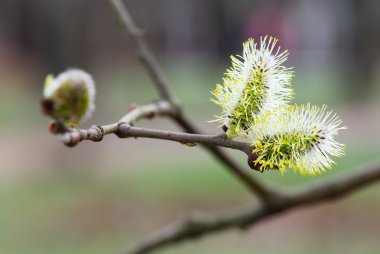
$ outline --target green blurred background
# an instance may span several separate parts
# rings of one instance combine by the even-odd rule
[[[0,253],[117,253],[130,247],[140,239],[176,219],[180,219],[193,211],[220,212],[239,206],[255,206],[257,201],[216,161],[199,147],[190,148],[169,142],[143,139],[119,140],[111,135],[100,143],[85,142],[72,149],[63,146],[47,129],[49,120],[40,113],[39,103],[44,77],[49,73],[57,74],[70,67],[80,67],[92,73],[97,83],[97,109],[92,120],[82,126],[114,122],[125,113],[129,103],[145,104],[156,100],[157,96],[148,77],[136,60],[133,44],[119,25],[106,0],[1,0],[0,5]],[[245,164],[246,158],[240,153],[228,150],[252,175],[262,181],[282,189],[329,178],[377,161],[380,150],[380,2],[353,0],[314,1],[308,0],[289,1],[143,0],[126,1],[138,24],[145,29],[147,38],[189,116],[207,133],[219,133],[216,124],[207,123],[219,109],[209,101],[210,93],[229,65],[229,55],[241,52],[241,43],[248,38],[269,34],[278,37],[282,46],[291,52],[287,66],[294,66],[296,73],[294,83],[297,103],[327,104],[339,114],[349,129],[342,132],[338,139],[347,145],[347,155],[340,159],[332,170],[319,177],[301,177],[289,171],[283,176],[275,172],[259,174],[250,170]],[[319,204],[287,213],[263,222],[245,232],[233,230],[158,251],[158,253],[340,253],[380,253],[380,185],[365,189],[339,202]],[[176,126],[162,118],[142,122],[138,125],[162,129],[177,130]]]

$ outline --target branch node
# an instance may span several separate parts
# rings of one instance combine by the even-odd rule
[[[128,124],[124,122],[119,122],[117,125],[117,129],[114,134],[119,138],[126,138],[129,136],[126,134],[128,129],[130,128],[130,124]],[[126,128],[125,130],[123,129]]]
[[[62,142],[67,146],[69,147],[73,147],[77,145],[78,143],[82,141],[81,133],[76,130],[72,130],[72,131],[64,133],[61,137]]]
[[[195,142],[182,142],[180,143],[189,147],[193,147],[197,146],[197,143]]]
[[[94,142],[98,142],[102,141],[102,140],[104,136],[104,130],[101,126],[97,125],[92,125],[88,131],[87,138],[92,141]]]

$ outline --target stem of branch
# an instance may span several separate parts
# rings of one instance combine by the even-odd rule
[[[165,116],[173,114],[174,112],[173,106],[168,102],[165,100],[163,101],[159,101],[155,103],[139,106],[137,106],[134,108],[120,119],[119,122],[120,123],[134,124],[138,121],[143,118],[152,118],[156,116]]]
[[[321,181],[312,186],[301,187],[277,199],[277,201],[268,206],[264,204],[256,208],[237,210],[230,213],[218,216],[201,215],[193,216],[181,221],[169,225],[147,239],[128,252],[126,254],[143,254],[170,245],[184,241],[197,238],[214,233],[233,228],[245,229],[255,224],[276,214],[281,213],[294,208],[308,205],[327,200],[343,197],[353,191],[356,191],[363,187],[380,180],[380,165],[379,163],[371,167],[356,170],[352,173],[326,181]]]
[[[121,23],[126,29],[131,36],[136,45],[138,50],[138,54],[142,63],[151,77],[161,98],[166,100],[178,108],[179,102],[174,95],[169,87],[168,82],[156,59],[147,44],[143,38],[143,34],[142,30],[137,27],[134,21],[127,8],[126,8],[121,0],[110,0],[110,2]]]
[[[139,120],[143,118],[151,118],[155,116],[171,115],[173,112],[173,108],[171,104],[166,101],[158,101],[158,102],[141,106],[137,106],[132,109],[125,115],[116,123],[111,124],[102,126],[94,125],[87,130],[77,129],[68,129],[61,137],[61,141],[66,145],[70,147],[77,145],[80,142],[84,140],[89,140],[94,142],[98,142],[102,140],[104,136],[113,133],[117,133],[120,123],[133,124]]]
[[[149,138],[167,140],[176,141],[189,146],[194,146],[199,143],[208,145],[217,146],[234,149],[242,151],[248,155],[252,152],[252,148],[250,144],[246,142],[241,142],[227,139],[225,135],[213,135],[195,134],[174,132],[135,127],[124,123],[119,123],[118,129],[116,133],[118,137],[122,138],[135,137]]]

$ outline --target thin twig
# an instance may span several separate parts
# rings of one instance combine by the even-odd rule
[[[70,129],[65,132],[61,137],[61,141],[66,145],[71,147],[76,145],[80,142],[84,140],[89,140],[94,142],[98,142],[102,140],[105,135],[117,133],[120,123],[130,124],[130,125],[135,123],[139,120],[143,118],[151,118],[155,116],[159,116],[170,115],[173,113],[173,108],[171,104],[166,101],[158,101],[158,102],[150,104],[140,106],[136,106],[133,108],[116,123],[114,123],[102,126],[96,125],[91,126],[88,130],[78,129]]]
[[[127,138],[131,137],[140,138],[148,138],[166,140],[175,141],[188,146],[192,147],[198,144],[203,144],[228,148],[239,150],[249,155],[252,152],[253,148],[249,143],[236,141],[235,140],[227,139],[225,135],[215,135],[195,134],[166,131],[145,128],[135,127],[129,124],[123,122],[119,122],[103,126],[92,125],[88,130],[80,129],[72,129],[63,134],[61,138],[62,142],[68,146],[72,146],[84,140],[89,140],[94,142],[98,142],[102,140],[104,136],[111,133],[115,134],[120,138]]]
[[[119,18],[121,23],[126,29],[131,36],[135,43],[137,47],[139,56],[142,62],[152,79],[159,94],[162,99],[164,99],[177,106],[179,102],[174,95],[169,86],[167,80],[156,59],[152,53],[150,49],[143,38],[143,34],[142,30],[137,27],[130,14],[127,8],[126,9],[121,0],[110,0],[111,5],[114,9],[116,13]]]
[[[130,124],[134,124],[138,121],[143,118],[152,118],[155,116],[168,116],[174,113],[174,110],[171,104],[166,101],[159,101],[154,103],[140,106],[136,106],[125,115],[119,120],[119,123],[123,122],[124,123]]]
[[[116,133],[120,138],[137,137],[158,139],[175,141],[179,142],[188,146],[194,146],[198,144],[203,144],[217,146],[239,150],[249,155],[253,149],[251,145],[247,142],[241,142],[233,140],[226,138],[226,135],[212,135],[198,134],[184,133],[168,131],[157,130],[145,128],[135,127],[124,123],[120,123],[118,129]]]
[[[378,164],[365,168],[359,168],[353,172],[324,182],[321,181],[311,186],[300,187],[293,191],[281,197],[275,202],[270,205],[262,204],[256,208],[237,210],[230,213],[218,216],[200,215],[192,216],[184,220],[169,225],[139,244],[134,248],[125,254],[144,254],[157,249],[187,240],[193,239],[232,228],[245,229],[256,224],[260,221],[275,215],[297,207],[305,206],[319,202],[343,197],[353,191],[357,191],[363,187],[380,180],[380,164]]]

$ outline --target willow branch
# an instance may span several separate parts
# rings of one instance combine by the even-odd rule
[[[226,138],[226,134],[218,135],[212,135],[198,134],[184,133],[168,131],[157,130],[144,128],[135,127],[124,123],[120,123],[116,132],[117,136],[121,138],[136,137],[145,138],[149,138],[167,140],[174,141],[190,146],[194,146],[198,144],[203,144],[228,148],[239,150],[247,154],[252,153],[252,147],[249,143],[245,142],[241,142],[233,140]]]
[[[139,57],[142,63],[151,77],[159,94],[161,98],[168,101],[174,105],[178,105],[178,101],[175,97],[168,84],[168,82],[165,76],[152,52],[147,44],[144,39],[142,30],[137,27],[128,10],[123,4],[121,0],[110,0],[111,5],[114,9],[121,23],[126,29],[131,36],[137,47]]]
[[[302,207],[320,202],[343,197],[352,192],[357,191],[362,188],[380,180],[380,164],[365,168],[359,168],[353,172],[327,181],[321,181],[311,186],[300,187],[279,198],[274,202],[269,205],[263,204],[256,208],[233,211],[227,214],[216,216],[203,215],[199,214],[169,225],[147,239],[128,252],[126,254],[143,254],[170,245],[184,241],[197,238],[230,229],[234,228],[245,229],[254,225],[263,220],[275,215],[298,207]]]
[[[125,115],[118,121],[119,123],[123,122],[124,123],[133,125],[141,119],[144,118],[152,118],[156,116],[166,116],[170,115],[174,113],[174,110],[172,106],[169,102],[165,101],[158,101],[158,102],[150,104],[140,106],[136,106],[133,108]]]
[[[150,104],[140,106],[136,106],[133,108],[117,122],[107,125],[102,126],[96,125],[91,126],[88,130],[78,129],[68,129],[61,137],[61,141],[66,145],[71,147],[76,145],[80,142],[84,140],[89,140],[94,142],[98,142],[102,140],[105,135],[117,133],[119,128],[119,124],[123,123],[132,125],[142,118],[152,118],[155,116],[162,116],[171,115],[173,112],[173,108],[171,104],[166,101],[158,101],[158,102]]]
[[[73,129],[65,133],[61,138],[63,143],[70,146],[84,140],[89,140],[94,142],[98,142],[102,140],[104,136],[111,133],[115,134],[120,138],[127,138],[131,137],[138,138],[148,138],[175,141],[188,146],[192,147],[198,144],[203,144],[239,150],[249,155],[252,152],[253,148],[249,143],[236,141],[226,138],[226,134],[217,135],[193,134],[159,130],[145,128],[135,127],[124,122],[119,122],[103,126],[92,125],[88,130],[78,129]],[[127,114],[123,119],[129,118]]]
[[[175,97],[164,74],[147,44],[144,39],[141,30],[136,25],[128,10],[121,0],[109,0],[115,12],[121,23],[126,29],[126,30],[131,36],[137,47],[140,58],[147,71],[151,77],[155,86],[159,93],[162,99],[168,100],[173,106],[175,110],[175,113],[170,115],[175,122],[182,127],[185,132],[192,133],[201,133],[201,131],[196,128],[184,115],[178,101]],[[264,202],[269,202],[277,194],[272,190],[255,179],[245,172],[245,170],[218,147],[205,144],[202,145],[220,161],[226,166],[227,170],[244,184],[253,194],[257,195],[260,200]]]
[[[88,130],[78,129],[69,129],[62,135],[61,139],[63,143],[69,146],[72,146],[84,140],[89,140],[95,142],[101,141],[105,135],[111,134],[115,134],[120,138],[127,138],[131,137],[138,138],[148,138],[166,140],[175,141],[188,146],[196,146],[197,144],[201,144],[224,147],[239,150],[249,155],[253,149],[249,143],[232,140],[227,138],[225,134],[219,135],[214,135],[196,134],[167,131],[136,127],[132,125],[141,118],[152,117],[156,115],[170,114],[172,107],[168,102],[161,102],[142,106],[137,106],[124,116],[119,122],[103,126],[93,125]]]

